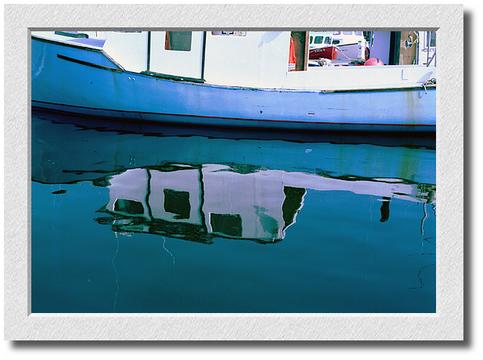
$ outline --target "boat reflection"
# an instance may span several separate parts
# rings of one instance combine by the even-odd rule
[[[109,202],[96,198],[105,215],[95,219],[102,224],[110,224],[116,233],[138,232],[155,234],[211,244],[216,237],[232,239],[247,239],[262,243],[273,243],[284,239],[288,230],[295,224],[311,191],[342,192],[374,197],[380,201],[380,224],[390,222],[392,201],[396,199],[435,205],[435,150],[430,148],[320,142],[300,142],[275,140],[231,139],[202,136],[153,135],[121,132],[104,128],[100,130],[70,123],[71,117],[64,119],[58,114],[34,114],[32,120],[32,181],[45,184],[71,184],[86,182],[109,190]],[[350,210],[328,196],[325,202],[315,204],[321,213],[330,212],[342,219],[349,219]],[[360,198],[354,197],[352,201],[358,202]]]
[[[82,127],[76,118],[34,112],[32,116],[31,189],[32,312],[45,313],[141,312],[152,313],[300,313],[415,313],[436,311],[436,178],[435,174],[436,156],[434,147],[373,144],[363,137],[352,143],[348,139],[296,141],[275,139],[225,138],[225,133],[190,135],[191,127],[180,134],[159,128],[159,132],[147,133],[144,125],[132,124],[122,131],[88,117]]]
[[[109,176],[103,181],[109,187],[109,201],[100,211],[108,214],[95,220],[102,224],[112,224],[112,231],[124,233],[137,232],[154,234],[212,244],[214,237],[251,240],[260,243],[273,243],[284,239],[288,229],[296,223],[297,217],[302,210],[308,190],[325,191],[347,191],[354,194],[375,196],[381,200],[381,222],[388,222],[390,214],[389,209],[391,199],[399,199],[426,204],[435,204],[435,185],[409,183],[396,179],[333,178],[316,174],[278,170],[260,170],[252,169],[248,166],[230,166],[218,164],[188,165],[184,164],[171,164],[160,167],[138,168],[127,170],[117,175]],[[320,209],[324,212],[324,204],[320,204]]]

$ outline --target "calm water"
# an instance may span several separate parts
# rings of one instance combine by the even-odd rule
[[[434,312],[436,308],[435,208],[436,204],[435,151],[429,147],[413,147],[271,140],[240,140],[215,137],[174,135],[169,131],[138,135],[135,130],[100,128],[95,119],[82,120],[58,115],[34,113],[32,123],[32,312]]]

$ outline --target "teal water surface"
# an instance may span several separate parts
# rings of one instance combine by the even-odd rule
[[[265,140],[227,138],[212,136],[113,130],[90,119],[81,123],[60,115],[33,112],[32,124],[32,312],[148,312],[321,312],[366,313],[435,312],[436,308],[436,214],[435,150],[430,146],[387,146],[353,142]]]

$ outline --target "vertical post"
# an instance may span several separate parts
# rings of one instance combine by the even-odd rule
[[[203,33],[202,54],[201,73],[201,79],[204,80],[205,68],[206,47],[206,41],[207,33],[205,30]]]
[[[296,58],[296,63],[295,70],[300,71],[307,70],[308,58],[308,32],[296,31],[290,33],[292,37],[294,42],[294,47]]]
[[[416,51],[415,64],[417,65],[421,64],[419,63],[420,59],[420,32],[418,31],[414,33],[416,33]]]
[[[150,71],[151,53],[151,31],[148,31],[148,35],[147,40],[148,41],[147,48],[147,71]]]
[[[304,56],[304,65],[303,70],[306,71],[308,67],[309,53],[309,33],[307,30],[305,33],[305,37]]]
[[[390,44],[389,61],[389,65],[398,65],[399,63],[400,51],[400,47],[401,33],[399,32],[391,32],[390,37]]]
[[[427,54],[426,65],[429,66],[429,54],[430,46],[431,36],[431,32],[426,32],[426,34]]]

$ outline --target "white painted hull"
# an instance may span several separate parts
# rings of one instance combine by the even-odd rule
[[[32,38],[32,106],[87,115],[113,117],[122,119],[156,121],[166,123],[244,127],[256,127],[279,129],[409,132],[435,132],[435,87],[427,88],[419,87],[326,92],[309,90],[261,89],[221,86],[162,78],[149,75],[125,71],[105,55],[102,51]]]

